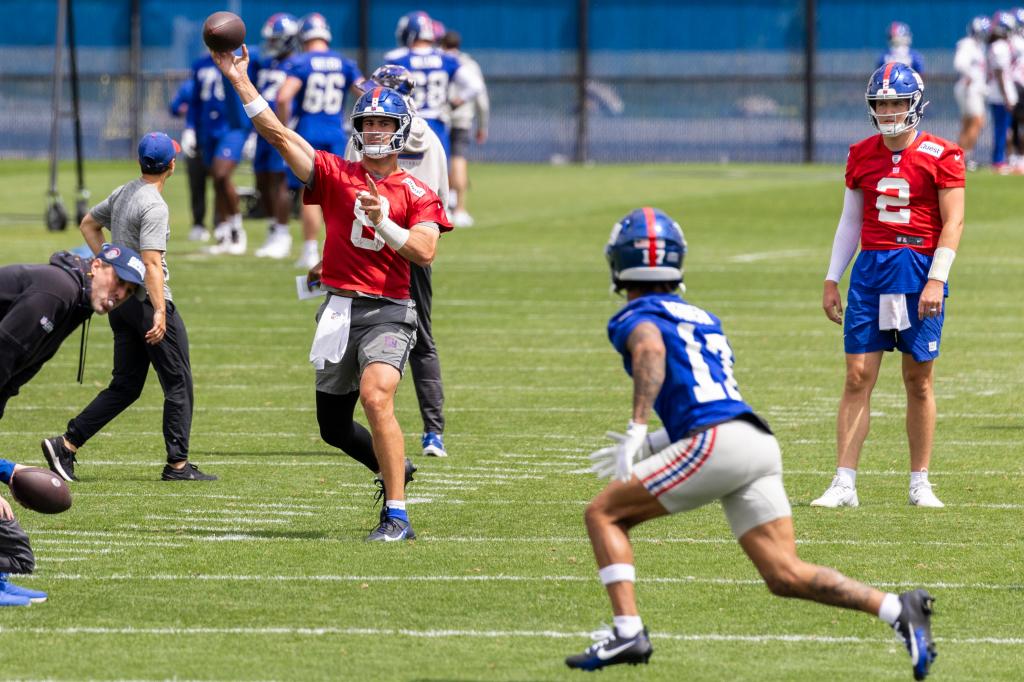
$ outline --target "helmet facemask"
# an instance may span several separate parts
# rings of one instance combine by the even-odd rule
[[[407,115],[401,116],[373,114],[372,115],[353,117],[353,143],[355,147],[363,156],[376,159],[383,158],[391,154],[398,154],[404,149],[407,135],[411,122],[411,117]],[[396,131],[363,131],[364,118],[386,118],[396,122]]]

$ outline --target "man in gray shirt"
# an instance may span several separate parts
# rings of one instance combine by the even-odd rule
[[[174,171],[179,145],[165,134],[153,132],[143,136],[138,148],[141,177],[118,188],[86,215],[79,228],[94,253],[99,253],[104,242],[103,227],[111,229],[113,242],[122,243],[140,252],[145,266],[145,289],[142,296],[128,301],[109,316],[114,338],[114,357],[111,383],[81,413],[69,422],[65,435],[42,440],[42,449],[51,469],[66,480],[78,480],[73,470],[77,452],[88,440],[140,397],[151,365],[155,368],[164,393],[163,429],[168,460],[162,474],[162,480],[217,480],[188,461],[189,440],[193,405],[193,385],[186,328],[172,301],[165,255],[169,233],[169,211],[161,193],[166,181]]]

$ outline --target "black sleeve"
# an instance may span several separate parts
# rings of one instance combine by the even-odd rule
[[[0,321],[0,394],[7,394],[13,386],[12,379],[23,371],[37,349],[46,342],[49,334],[60,333],[62,318],[68,314],[68,304],[52,294],[31,291],[16,301]]]

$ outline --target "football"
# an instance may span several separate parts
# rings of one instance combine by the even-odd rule
[[[54,514],[64,512],[72,506],[72,500],[70,491],[64,480],[49,470],[36,467],[19,467],[11,477],[10,489],[14,497],[22,506],[37,512],[47,514]]]
[[[210,50],[216,52],[232,52],[238,48],[244,43],[246,32],[244,23],[238,15],[224,10],[210,15],[205,21],[203,27],[203,40]]]

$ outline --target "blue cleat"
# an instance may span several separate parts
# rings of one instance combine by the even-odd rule
[[[438,457],[447,457],[448,455],[445,449],[442,434],[434,432],[425,432],[422,437],[422,451],[424,455]]]
[[[632,638],[621,638],[615,629],[596,631],[593,636],[599,640],[580,654],[567,657],[565,661],[568,667],[587,671],[595,671],[607,666],[626,663],[632,665],[647,664],[653,650],[646,627]]]
[[[903,609],[893,627],[898,637],[905,645],[911,658],[914,680],[924,680],[927,676],[931,666],[937,655],[931,632],[930,619],[933,612],[934,598],[923,588],[898,595]]]
[[[408,540],[412,540],[416,538],[416,534],[413,530],[409,521],[395,516],[386,516],[377,528],[366,537],[366,542],[392,542]]]
[[[0,573],[0,598],[5,597],[19,599],[25,599],[33,603],[41,603],[47,601],[47,593],[18,586],[8,582],[6,574]]]

